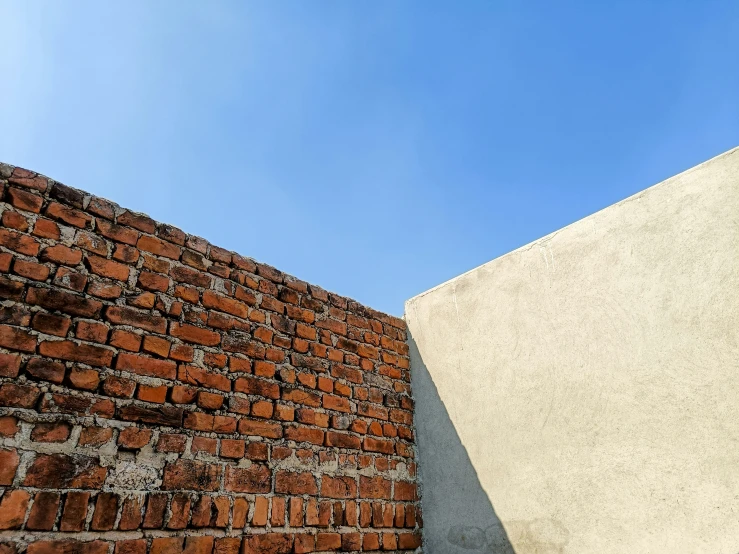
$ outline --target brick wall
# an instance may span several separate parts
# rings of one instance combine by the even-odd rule
[[[151,219],[23,169],[0,164],[0,492],[0,553],[164,554],[412,551],[421,545],[405,323],[375,311]]]

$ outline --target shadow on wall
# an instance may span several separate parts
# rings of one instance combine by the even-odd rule
[[[424,550],[425,554],[469,554],[478,552],[488,554],[515,554],[507,534],[478,478],[477,474],[458,435],[435,385],[421,357],[413,336],[409,333],[409,343],[412,368],[412,387],[415,400],[415,421],[419,454],[419,469],[422,485],[422,499]]]

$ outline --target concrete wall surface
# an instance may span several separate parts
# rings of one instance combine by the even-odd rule
[[[510,554],[739,553],[739,149],[735,149],[414,298],[406,302],[418,439],[426,554],[485,552]]]

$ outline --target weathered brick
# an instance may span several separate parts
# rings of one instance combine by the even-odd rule
[[[266,534],[248,535],[244,537],[242,547],[242,554],[288,554],[292,551],[293,541],[293,537],[291,534],[275,533],[264,533]]]
[[[118,412],[119,417],[126,421],[132,421],[172,427],[180,427],[182,424],[183,414],[183,410],[180,408],[165,406],[154,408],[149,408],[133,405],[129,405],[120,409]]]
[[[56,454],[48,455],[44,454],[36,457],[26,474],[23,484],[31,487],[56,489],[67,488],[88,488],[93,489],[100,488],[107,475],[107,469],[98,465],[98,461],[90,457],[75,455]]]
[[[43,333],[62,337],[66,336],[71,324],[71,319],[67,317],[42,312],[38,312],[33,316],[32,327],[36,330]]]
[[[15,474],[20,461],[20,457],[15,449],[4,449],[0,451],[0,486],[8,486],[12,485]]]
[[[165,467],[162,487],[165,490],[173,490],[182,489],[202,491],[213,491],[218,489],[222,469],[219,465],[193,460],[178,460],[178,461]]]
[[[317,495],[318,489],[315,477],[309,472],[296,473],[296,472],[281,471],[276,474],[275,483],[275,492],[280,494],[301,495]]]
[[[34,352],[36,348],[36,336],[23,329],[5,325],[0,325],[0,346],[13,350],[17,350],[23,352]]]
[[[21,358],[19,355],[11,354],[4,354],[0,353],[0,377],[7,377],[14,378],[18,375],[21,363]]]
[[[215,346],[219,344],[221,339],[219,334],[210,330],[187,324],[181,324],[174,322],[170,326],[170,332],[171,336],[178,338],[187,342],[209,346]]]
[[[267,466],[258,464],[253,464],[247,468],[243,468],[232,466],[226,466],[225,487],[226,491],[245,493],[267,493],[271,491],[272,485],[272,473]]]
[[[28,289],[27,300],[30,304],[38,305],[49,310],[55,311],[56,310],[82,317],[94,318],[98,317],[102,308],[102,303],[98,301],[85,298],[81,296],[56,289],[50,288],[38,288],[32,287]]]
[[[39,423],[35,425],[31,435],[31,440],[37,442],[42,442],[53,443],[64,442],[69,438],[71,431],[70,426],[66,423],[62,422],[60,423]]]
[[[122,325],[127,325],[160,334],[166,334],[166,321],[163,317],[153,316],[145,312],[126,307],[111,306],[105,309],[105,318],[113,324]]]
[[[39,242],[31,236],[8,229],[0,228],[0,245],[13,251],[29,256],[35,256],[38,254],[40,246]]]
[[[175,260],[179,259],[181,252],[181,248],[169,242],[147,235],[143,235],[138,239],[137,248],[144,251]]]
[[[71,341],[61,340],[63,341],[43,341],[39,346],[39,353],[44,356],[82,363],[95,366],[110,366],[113,358],[113,351],[109,349],[82,343],[75,343]]]
[[[27,508],[30,499],[30,495],[27,491],[19,490],[12,490],[5,493],[0,500],[0,531],[4,530],[19,529],[22,525],[24,521]]]
[[[174,379],[177,374],[177,365],[174,361],[157,359],[130,353],[119,353],[117,357],[115,365],[116,369],[132,372],[137,374],[168,379]]]

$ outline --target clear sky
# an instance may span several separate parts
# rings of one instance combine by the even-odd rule
[[[614,2],[337,0],[241,2],[0,0],[0,159],[107,198],[334,291],[400,316],[404,300],[739,144],[739,1]]]

